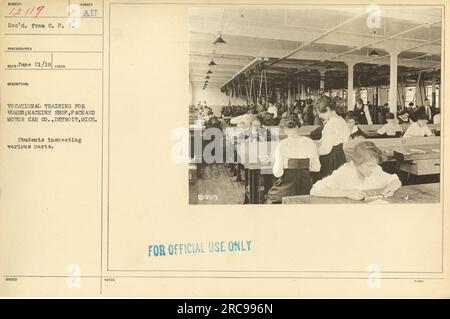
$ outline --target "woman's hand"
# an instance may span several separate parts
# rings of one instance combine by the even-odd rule
[[[365,196],[365,193],[363,191],[359,190],[348,190],[346,193],[345,197],[349,198],[353,200],[363,200]]]
[[[384,196],[382,197],[388,198],[393,196],[394,192],[393,188],[392,190],[388,185],[383,191],[382,195]]]
[[[387,185],[384,189],[382,195],[386,198],[391,197],[394,195],[395,191],[399,189],[401,186],[401,184],[399,180],[394,180],[394,181]]]

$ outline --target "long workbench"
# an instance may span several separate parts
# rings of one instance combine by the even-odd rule
[[[375,125],[357,125],[361,130],[371,138],[383,138],[377,134],[377,130],[385,125],[379,124]],[[303,126],[297,129],[300,136],[308,136],[315,130],[319,128],[319,126]],[[287,137],[283,129],[278,126],[266,126],[267,130],[268,129],[276,135],[278,135],[278,139],[283,139]],[[428,124],[428,127],[433,131],[437,133],[436,135],[440,135],[441,128],[441,124]],[[406,131],[410,124],[400,124],[404,132]]]
[[[425,160],[430,162],[436,168],[433,172],[427,174],[436,174],[440,172],[439,166],[440,160],[440,137],[435,136],[431,137],[395,138],[377,139],[351,140],[344,144],[344,151],[348,160],[352,160],[352,151],[354,146],[362,141],[372,141],[383,151],[383,161],[389,161],[406,162],[410,164],[414,162]],[[237,146],[237,149],[241,163],[248,169],[266,169],[272,167],[274,149],[278,141],[264,142],[245,142]],[[420,171],[418,175],[423,175]],[[314,141],[318,144],[320,141]]]

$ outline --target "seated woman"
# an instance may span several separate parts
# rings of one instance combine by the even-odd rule
[[[288,119],[288,114],[289,113],[285,112],[283,114],[282,112],[281,118],[279,124],[279,126],[283,126]]]
[[[367,138],[367,136],[358,126],[356,121],[356,117],[352,111],[349,111],[346,115],[345,119],[350,132],[350,139],[362,139]]]
[[[325,123],[322,134],[318,151],[320,156],[321,170],[320,174],[322,178],[331,174],[336,169],[347,162],[343,148],[343,144],[349,140],[350,132],[348,127],[344,119],[336,113],[336,105],[333,99],[327,96],[318,97],[316,104],[318,115]]]
[[[320,163],[316,145],[310,138],[298,135],[297,122],[292,118],[284,123],[283,128],[288,137],[280,142],[275,149],[274,157],[273,174],[277,178],[272,187],[268,192],[268,196],[267,203],[281,203],[282,197],[286,196],[301,195],[309,194],[312,184],[312,180],[310,172],[320,172]],[[309,169],[292,169],[288,168],[289,159],[309,159]]]
[[[441,122],[440,108],[439,110],[438,108],[435,112],[435,115],[433,117],[433,123],[436,124],[440,124]]]
[[[303,111],[303,107],[300,101],[298,100],[296,100],[292,108],[292,112],[295,113],[301,112]]]
[[[216,128],[221,129],[222,127],[222,123],[219,119],[219,118],[214,115],[213,115],[205,122],[205,126],[208,130],[208,128]]]
[[[379,129],[378,128],[377,132],[379,135],[383,135],[387,137],[396,137],[396,136],[400,137],[403,132],[403,130],[401,126],[396,119],[394,114],[390,112],[389,111],[386,115],[386,119],[387,123]]]
[[[315,116],[314,115],[314,109],[312,105],[312,101],[310,100],[308,100],[303,110],[303,114],[304,114],[303,118],[305,125],[314,125]]]
[[[297,120],[300,124],[301,126],[305,125],[303,112],[302,112],[298,109],[293,112],[294,116],[296,116]]]
[[[239,127],[248,127],[250,126],[252,121],[257,117],[253,108],[248,108],[246,113],[245,114],[233,117],[230,120],[230,124],[235,124]]]
[[[264,112],[265,109],[263,104],[260,100],[259,102],[258,100],[256,108],[256,113],[258,114]]]
[[[405,110],[401,112],[400,111],[398,118],[399,125],[400,124],[407,124],[411,123],[410,116],[410,114]]]
[[[276,105],[275,105],[271,103],[270,102],[267,110],[267,112],[268,112],[272,114],[273,114],[273,118],[276,119],[278,115],[278,110],[279,110]]]
[[[404,137],[417,137],[432,136],[434,135],[431,131],[427,125],[428,121],[428,115],[424,113],[420,113],[416,115],[416,122],[412,123],[405,132]]]
[[[203,115],[201,117],[204,123],[205,122],[206,122],[214,115],[212,109],[208,107],[205,107],[204,110]]]
[[[265,112],[262,116],[262,124],[265,126],[275,126],[277,125],[277,121],[274,119],[273,114],[269,112]]]
[[[358,98],[353,111],[357,122],[362,125],[371,125],[373,124],[369,109],[367,105],[365,104],[361,98]]]
[[[384,172],[379,164],[382,158],[382,152],[372,141],[363,141],[354,146],[353,152],[352,161],[343,165],[332,173],[333,174],[315,183],[311,190],[310,195],[322,197],[344,197],[356,200],[363,200],[368,195],[364,191],[380,190],[380,193],[385,197],[390,197],[401,187],[401,183],[397,175]]]
[[[256,141],[267,141],[268,139],[268,131],[266,128],[262,128],[261,125],[261,120],[257,118],[251,122],[251,126],[242,132],[238,137],[238,141],[245,141],[243,140],[255,142]]]

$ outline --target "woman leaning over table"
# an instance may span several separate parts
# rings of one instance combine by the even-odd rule
[[[401,186],[401,182],[396,174],[389,174],[383,171],[380,165],[382,158],[382,152],[372,141],[364,141],[354,145],[353,152],[352,161],[343,165],[329,176],[315,183],[311,190],[310,195],[321,197],[345,197],[356,200],[360,200],[364,199],[366,195],[365,191],[372,190],[379,190],[383,197],[391,197]]]

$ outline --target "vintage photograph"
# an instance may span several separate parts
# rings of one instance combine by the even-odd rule
[[[447,73],[445,49],[449,39],[450,2],[446,0],[366,3],[359,1],[298,1],[186,0],[166,2],[150,0],[20,0],[1,3],[0,131],[0,298],[33,297],[182,298],[164,306],[167,313],[217,317],[223,314],[274,314],[281,309],[267,298],[442,298],[450,296],[450,220],[444,212],[449,203],[445,162],[450,153],[444,130]],[[219,302],[218,298],[245,298],[241,301]],[[199,298],[213,299],[210,307]]]
[[[314,6],[192,7],[189,12],[189,129],[190,135],[189,204],[337,204],[440,203],[441,143],[441,66],[442,8],[437,6],[318,5]]]

